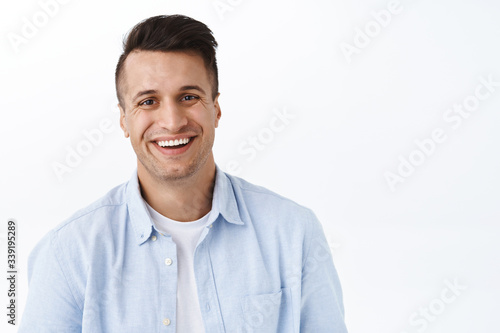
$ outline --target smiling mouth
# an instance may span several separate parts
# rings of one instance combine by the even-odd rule
[[[187,145],[193,138],[186,138],[177,140],[172,140],[160,141],[156,142],[157,145],[163,148],[174,149],[178,149],[183,147]]]

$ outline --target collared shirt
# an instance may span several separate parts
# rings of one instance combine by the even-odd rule
[[[207,224],[210,212],[201,218],[195,221],[183,222],[176,221],[164,216],[155,210],[144,200],[147,209],[157,229],[163,234],[171,235],[173,241],[176,245],[177,255],[177,292],[176,315],[176,332],[187,332],[206,333],[204,328],[203,319],[198,298],[198,294],[194,266],[194,255],[199,238]]]
[[[321,225],[312,211],[270,191],[223,172],[216,166],[216,177],[211,210],[206,226],[198,239],[194,256],[194,267],[200,307],[206,332],[248,333],[252,332],[267,333],[346,333],[341,289],[328,244]],[[42,332],[129,333],[176,332],[177,249],[170,235],[162,235],[155,227],[141,197],[137,176],[135,172],[130,181],[113,189],[101,199],[76,213],[45,236],[31,253],[28,266],[29,293],[19,332]]]

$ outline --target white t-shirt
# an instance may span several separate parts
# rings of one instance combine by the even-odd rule
[[[194,270],[194,252],[201,233],[207,222],[210,212],[198,220],[189,222],[181,222],[170,219],[160,214],[145,202],[148,210],[158,230],[164,234],[170,234],[177,247],[177,251],[178,271],[176,319],[177,323],[176,328],[176,333],[205,332],[198,297],[197,288]]]

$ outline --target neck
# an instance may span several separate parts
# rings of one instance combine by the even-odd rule
[[[143,168],[138,167],[138,174],[141,191],[142,196],[153,209],[165,216],[176,221],[183,222],[194,221],[206,215],[211,209],[212,205],[213,191],[215,184],[215,175],[216,171],[213,156],[211,156],[204,165],[194,174],[182,179],[160,182],[154,178]]]

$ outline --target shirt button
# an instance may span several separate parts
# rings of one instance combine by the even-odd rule
[[[172,260],[171,258],[166,258],[165,261],[166,266],[167,265],[171,265],[173,261]]]
[[[157,238],[154,234],[152,237],[152,241],[156,241],[157,239]]]
[[[166,318],[163,320],[163,324],[166,326],[170,325],[171,322],[170,319]]]

